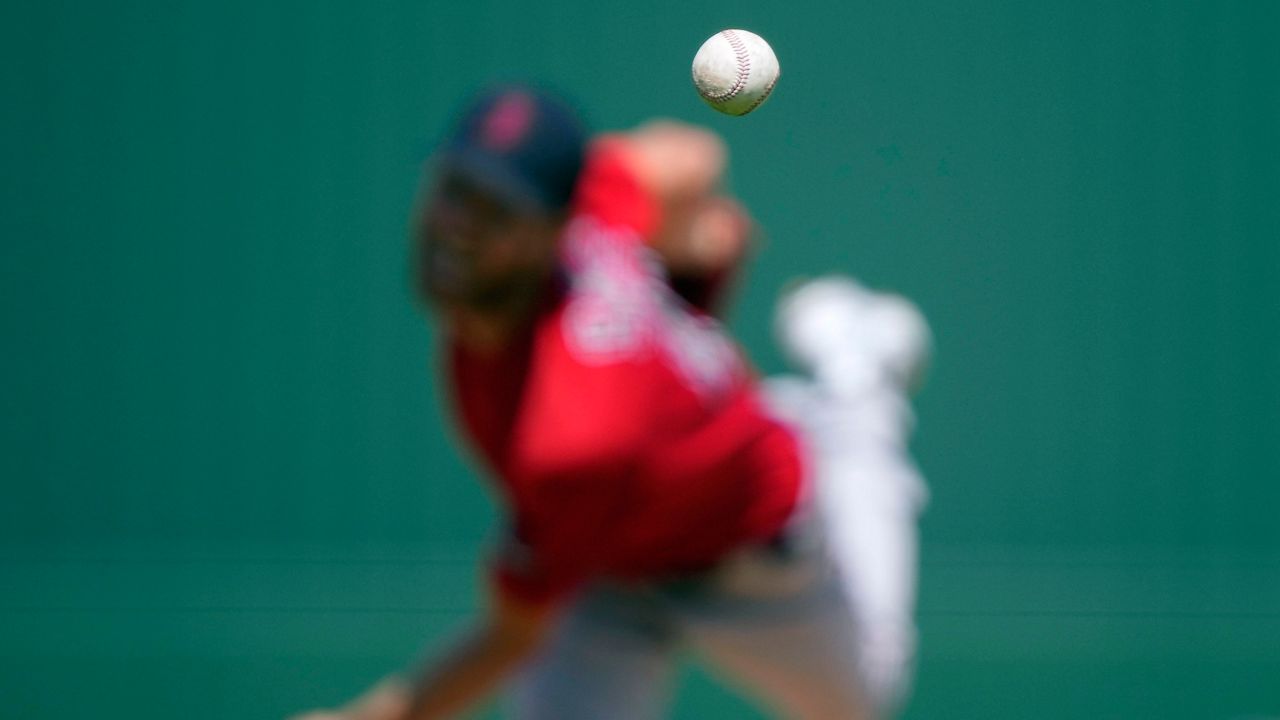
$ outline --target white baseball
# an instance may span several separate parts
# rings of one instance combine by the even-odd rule
[[[730,115],[744,115],[755,109],[767,99],[775,86],[780,72],[778,60],[769,44],[758,35],[742,29],[726,29],[708,38],[696,53],[692,67],[693,82],[700,96],[714,109]]]

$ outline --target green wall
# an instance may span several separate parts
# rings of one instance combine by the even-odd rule
[[[444,423],[429,327],[407,290],[405,225],[420,165],[462,94],[491,78],[545,78],[574,94],[598,128],[621,128],[658,114],[705,123],[726,135],[733,152],[732,183],[768,233],[731,323],[765,371],[783,369],[767,329],[775,290],[792,276],[840,270],[916,299],[937,333],[937,362],[919,403],[916,451],[934,492],[923,526],[920,683],[908,718],[1236,718],[1280,715],[1280,134],[1280,5],[1271,2],[689,3],[645,3],[33,3],[0,9],[0,258],[4,351],[0,358],[0,713],[24,718],[271,717],[340,698],[456,629],[475,599],[473,562],[492,524],[492,506]],[[723,118],[700,104],[688,81],[689,60],[705,36],[728,25],[756,30],[775,46],[784,74],[773,99],[749,118]],[[714,680],[693,670],[676,717],[744,717],[749,712]]]

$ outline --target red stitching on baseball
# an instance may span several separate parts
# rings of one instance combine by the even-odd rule
[[[729,29],[720,33],[730,45],[735,54],[738,70],[736,81],[726,92],[718,94],[709,94],[705,96],[709,101],[720,102],[730,99],[742,91],[746,84],[751,70],[750,57],[746,44],[733,30]]]
[[[778,74],[768,84],[757,99],[747,108],[742,113],[744,115],[752,111],[762,104],[770,95],[781,73]]]

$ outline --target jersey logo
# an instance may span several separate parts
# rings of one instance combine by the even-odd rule
[[[639,243],[639,238],[624,238],[617,229],[607,228],[589,218],[579,218],[571,223],[564,237],[564,261],[572,279],[571,296],[565,312],[563,329],[570,349],[579,360],[588,364],[605,364],[627,359],[643,346],[652,310],[646,279],[638,268],[634,253],[623,250],[630,243]]]
[[[745,372],[738,350],[715,320],[695,313],[671,290],[656,259],[632,230],[606,226],[588,217],[572,221],[564,237],[564,260],[572,280],[571,298],[565,310],[563,332],[570,350],[581,363],[598,365],[638,358],[643,352],[658,351],[671,367],[700,397],[718,397],[735,385]]]
[[[665,297],[663,317],[665,331],[661,336],[666,354],[682,376],[703,396],[719,396],[731,389],[740,377],[743,369],[740,355],[718,322],[712,318],[692,313],[678,296],[664,285]]]

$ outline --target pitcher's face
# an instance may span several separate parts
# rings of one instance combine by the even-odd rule
[[[555,249],[559,226],[558,218],[516,206],[457,172],[444,171],[427,199],[417,233],[417,281],[424,296],[436,302],[461,304],[479,308],[499,306],[534,282],[540,282],[549,275],[555,262]]]

